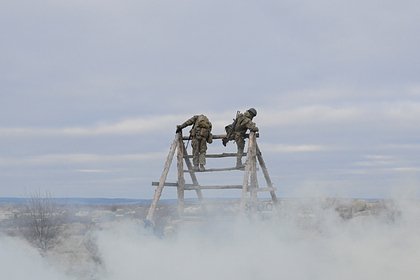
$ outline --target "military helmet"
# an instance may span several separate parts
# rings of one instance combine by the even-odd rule
[[[249,109],[248,110],[249,114],[250,112],[254,117],[258,114],[257,113],[256,109],[252,108],[251,108]]]

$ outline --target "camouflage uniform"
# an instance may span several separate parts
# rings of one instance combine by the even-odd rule
[[[245,135],[248,129],[251,131],[256,132],[258,131],[258,128],[254,122],[252,122],[253,117],[256,116],[256,110],[252,108],[241,114],[238,115],[232,136],[233,139],[226,139],[229,140],[235,140],[237,147],[237,158],[236,167],[243,167],[242,160],[245,144]]]
[[[206,163],[206,157],[207,143],[212,143],[212,136],[211,132],[212,128],[212,124],[205,115],[195,115],[186,121],[182,124],[177,126],[177,133],[187,126],[193,125],[193,126],[190,132],[190,135],[192,143],[193,157],[193,161],[194,169],[203,171]]]

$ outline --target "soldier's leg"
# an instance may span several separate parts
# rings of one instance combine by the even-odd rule
[[[207,144],[205,139],[203,139],[200,141],[200,145],[199,147],[200,151],[199,158],[200,170],[204,170],[204,167],[206,163],[206,157]]]
[[[244,138],[240,136],[236,136],[235,139],[235,141],[237,145],[237,159],[236,166],[238,167],[242,167],[242,159],[244,151],[245,143],[245,142]]]
[[[191,142],[192,148],[193,157],[193,161],[194,169],[197,170],[198,170],[199,166],[199,150],[200,152],[199,145],[199,140],[195,138],[193,138]]]

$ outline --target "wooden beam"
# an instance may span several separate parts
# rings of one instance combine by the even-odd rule
[[[273,184],[270,177],[264,160],[262,156],[262,154],[259,148],[258,144],[256,144],[256,149],[258,161],[260,165],[265,179],[268,186],[269,187],[274,189]],[[270,194],[274,203],[277,203],[278,201],[275,191],[274,190],[270,192]]]
[[[178,185],[177,190],[178,200],[178,212],[180,216],[182,216],[184,211],[184,194],[185,182],[183,168],[184,147],[184,143],[182,140],[182,132],[179,132],[177,136],[178,141],[177,146],[178,144],[177,152],[178,150],[177,157],[177,163]]]
[[[252,208],[253,206],[254,208],[258,200],[257,195],[258,182],[257,178],[256,161],[257,161],[256,156],[256,137],[254,132],[250,133],[249,141],[250,151],[249,150],[250,156],[250,162],[249,160],[250,168],[250,192]]]
[[[224,153],[220,154],[206,154],[206,158],[219,158],[232,157],[236,157],[237,155],[237,153]],[[184,155],[184,157],[193,158],[193,155]],[[244,153],[243,156],[245,156],[248,154]]]
[[[185,184],[184,186],[184,190],[188,190],[207,189],[209,190],[214,189],[242,189],[242,185],[203,185]],[[172,187],[178,187],[178,183],[171,182],[167,182],[166,184],[165,182],[165,186]],[[152,182],[152,186],[155,186],[159,184],[159,182]]]
[[[186,148],[185,145],[182,145],[184,154],[184,159],[188,169],[188,170],[192,171],[188,173],[190,173],[191,181],[192,179],[193,184],[198,185],[199,185],[198,180],[194,172],[191,172],[193,171],[193,167],[191,162],[189,158],[188,159],[188,153]],[[202,193],[200,189],[196,189],[197,196],[200,201],[202,201],[203,198]],[[186,155],[187,157],[185,157]]]
[[[184,170],[185,173],[195,173],[212,172],[228,171],[237,170],[243,170],[243,168],[231,167],[227,168],[218,168],[206,169],[203,171],[196,170],[198,171],[190,170]]]
[[[240,207],[242,212],[243,211],[244,212],[246,208],[247,196],[247,195],[249,188],[250,169],[250,146],[248,143],[247,153],[244,176],[243,179],[242,189],[241,202]]]
[[[188,184],[188,183],[184,185],[184,190],[208,189],[210,190],[213,189],[242,189],[243,185],[206,185],[200,185]],[[269,187],[260,187],[255,191],[260,192],[269,192],[277,190],[275,189],[277,188]],[[166,182],[164,185],[168,187],[178,187],[178,183],[174,182]],[[152,182],[152,186],[158,186],[160,182]]]
[[[169,182],[165,182],[164,186],[174,187],[178,187],[178,183]],[[158,186],[159,184],[159,182],[152,182],[152,186]],[[185,188],[186,187],[192,186],[192,184],[185,184]]]
[[[157,206],[157,203],[160,198],[166,179],[176,150],[178,142],[178,136],[176,136],[171,146],[160,178],[159,183],[155,191],[153,200],[149,209],[148,213],[146,217],[146,221],[153,222],[153,216]]]
[[[213,135],[213,140],[222,139],[226,137],[226,134],[222,134],[218,135]],[[188,140],[191,139],[187,136],[184,136],[183,139],[184,140]],[[245,138],[249,138],[249,134],[245,134]],[[256,137],[259,138],[259,133],[255,133]]]

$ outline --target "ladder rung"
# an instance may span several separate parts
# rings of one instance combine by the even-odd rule
[[[203,185],[185,184],[184,186],[184,190],[189,190],[206,189],[210,189],[208,190],[215,189],[242,189],[243,186],[241,185]],[[276,188],[272,187],[260,187],[255,190],[258,192],[267,192],[276,191]],[[165,186],[172,187],[178,187],[178,183],[171,182],[167,182],[163,185]],[[158,186],[160,182],[152,182],[152,186]]]
[[[188,172],[192,173],[199,172],[212,172],[227,171],[240,170],[244,170],[244,168],[230,167],[228,168],[216,168],[206,169],[203,171],[195,170],[197,171],[193,170],[184,170],[184,173],[188,173]]]
[[[242,189],[242,185],[203,185],[205,186],[190,184],[185,184],[184,190],[188,190],[207,189]],[[178,187],[178,183],[171,183],[167,182],[163,185],[165,186],[174,187]],[[152,186],[158,186],[159,184],[159,182],[152,182]]]
[[[190,190],[203,189],[209,189],[207,190],[216,189],[242,189],[242,185],[207,185],[201,186],[193,185],[185,188],[186,189]]]
[[[165,182],[164,185],[165,186],[174,187],[178,187],[178,183]],[[152,182],[152,186],[159,186],[159,182]],[[186,188],[188,186],[193,186],[193,184],[185,184]]]
[[[227,136],[225,135],[227,134],[223,134],[219,135],[213,135],[212,138],[215,139],[222,139]],[[189,140],[191,139],[187,136],[183,136],[183,138],[181,139],[185,140]],[[245,134],[245,137],[243,138],[249,138],[249,134]],[[257,133],[259,132],[255,133],[256,137],[259,138],[259,133]]]
[[[219,158],[232,157],[236,157],[237,155],[237,153],[224,153],[220,154],[206,154],[206,158]],[[188,156],[183,156],[189,158],[193,158],[193,155],[186,155]],[[244,153],[243,156],[246,156],[247,154],[248,153]]]

